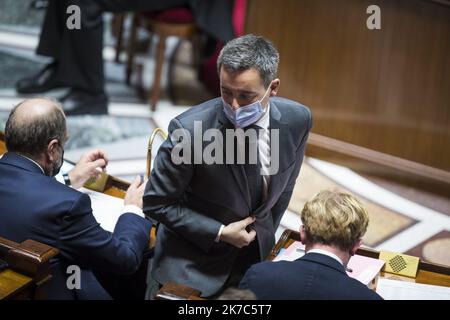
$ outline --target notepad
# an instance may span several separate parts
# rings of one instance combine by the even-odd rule
[[[351,277],[356,279],[363,283],[363,284],[368,285],[375,279],[380,272],[385,263],[385,261],[364,256],[360,255],[355,255],[351,257],[347,266],[348,269],[352,270],[351,272],[347,271],[347,274]]]
[[[86,194],[90,197],[91,201],[91,205],[93,212],[95,218],[102,228],[112,233],[118,220],[123,213],[123,209],[124,203],[123,199],[107,195],[101,192],[99,192],[82,187],[78,191]],[[67,173],[72,170],[74,166],[66,161],[64,161],[61,171],[55,178],[61,183],[64,184],[64,178],[62,177],[62,173]]]
[[[303,244],[301,242],[295,241],[289,247],[285,249],[281,249],[277,256],[273,259],[274,262],[281,261],[293,261],[300,258],[301,257],[305,254],[305,248]]]
[[[378,281],[377,288],[376,292],[386,300],[450,300],[450,288],[448,287],[421,284],[417,283],[395,280],[380,278]]]
[[[123,209],[124,203],[123,199],[118,198],[114,197],[98,192],[84,188],[79,189],[79,191],[85,193],[90,197],[93,214],[95,218],[102,228],[108,231],[113,232],[116,224],[118,220],[123,213]]]

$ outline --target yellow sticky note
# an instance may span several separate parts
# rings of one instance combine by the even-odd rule
[[[104,172],[102,172],[97,178],[93,177],[92,177],[84,184],[84,188],[85,187],[92,190],[100,192],[103,192],[105,189],[108,178],[108,174]]]
[[[417,272],[420,261],[418,257],[395,253],[382,251],[380,253],[379,259],[386,261],[384,269],[385,272],[401,275],[414,278],[416,277]]]

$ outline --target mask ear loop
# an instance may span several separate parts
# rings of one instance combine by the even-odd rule
[[[264,95],[258,102],[262,105],[262,102],[265,98],[268,92],[269,93],[271,90],[271,86],[273,81],[272,80],[268,87]],[[264,111],[266,111],[265,109]]]
[[[270,92],[270,89],[271,83],[268,88],[266,90],[262,98],[256,102],[254,103],[262,103],[262,102],[265,98],[268,92]]]

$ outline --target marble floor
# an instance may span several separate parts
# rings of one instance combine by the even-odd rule
[[[370,225],[364,240],[366,246],[381,250],[409,253],[430,261],[450,265],[450,199],[427,197],[428,203],[439,202],[439,206],[427,205],[427,201],[417,201],[405,187],[391,188],[389,184],[364,177],[346,168],[312,158],[306,158],[289,207],[284,216],[277,232],[277,238],[285,228],[298,230],[301,222],[298,214],[305,202],[321,189],[336,189],[348,191],[358,196],[368,208],[370,216]],[[167,70],[163,77],[163,93],[156,112],[151,112],[147,103],[139,98],[133,86],[129,87],[125,85],[124,76],[125,71],[123,53],[119,64],[114,62],[114,40],[106,27],[104,55],[107,84],[106,88],[110,97],[109,116],[81,116],[68,118],[69,138],[66,154],[67,159],[77,161],[81,154],[88,149],[102,147],[110,156],[111,160],[108,170],[110,174],[128,180],[145,171],[146,147],[149,135],[156,126],[166,129],[170,120],[193,105],[211,97],[196,79],[189,63],[190,47],[184,42],[176,60],[174,84],[179,103],[174,103],[164,93],[167,88]],[[45,58],[36,56],[33,52],[37,44],[42,12],[31,11],[28,7],[21,5],[15,9],[19,12],[30,12],[26,21],[15,19],[12,15],[6,16],[0,12],[0,131],[3,128],[10,109],[26,97],[16,95],[14,88],[14,82],[47,62]],[[154,67],[154,52],[150,51],[138,58],[144,66],[144,86],[149,89],[152,84],[152,71]],[[177,39],[169,39],[166,59],[170,56],[177,44]],[[65,94],[63,90],[55,90],[47,95],[55,97]],[[105,26],[109,26],[108,20],[112,17],[105,15]],[[12,5],[13,0],[3,0],[3,2]]]

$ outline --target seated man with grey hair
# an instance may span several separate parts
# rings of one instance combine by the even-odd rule
[[[148,247],[151,223],[145,220],[142,211],[142,197],[144,186],[138,177],[131,185],[126,193],[124,211],[117,223],[113,234],[100,227],[93,215],[89,196],[77,191],[90,177],[98,175],[100,168],[104,168],[109,161],[103,151],[97,150],[86,153],[66,178],[67,186],[53,178],[59,171],[63,162],[64,146],[67,139],[66,122],[64,112],[56,101],[42,98],[23,101],[12,110],[6,123],[5,138],[8,151],[0,160],[0,237],[19,242],[31,239],[44,243],[58,249],[60,253],[51,263],[53,277],[46,291],[48,299],[106,299],[110,297],[97,281],[92,270],[121,274],[133,274],[141,264],[143,253]],[[68,278],[74,273],[68,271],[73,264],[79,267],[79,283],[74,285]]]
[[[322,191],[311,200],[305,204],[301,214],[303,224],[300,228],[300,236],[307,253],[302,257],[294,261],[264,262],[255,265],[248,270],[240,285],[240,289],[248,289],[254,292],[258,299],[275,299],[292,300],[297,299],[332,300],[377,300],[382,299],[379,295],[357,280],[349,277],[346,273],[346,267],[350,258],[360,246],[369,222],[367,211],[359,201],[350,194],[328,191]]]
[[[235,286],[249,267],[267,257],[275,243],[275,232],[290,200],[303,159],[308,135],[312,125],[311,115],[308,108],[294,101],[276,97],[280,84],[277,74],[279,55],[274,45],[262,36],[246,35],[229,41],[221,52],[217,64],[222,96],[191,108],[171,121],[169,125],[169,137],[160,147],[144,196],[144,213],[159,222],[151,275],[153,279],[148,296],[152,297],[161,284],[171,281],[200,290],[203,297],[217,297],[226,287]]]

